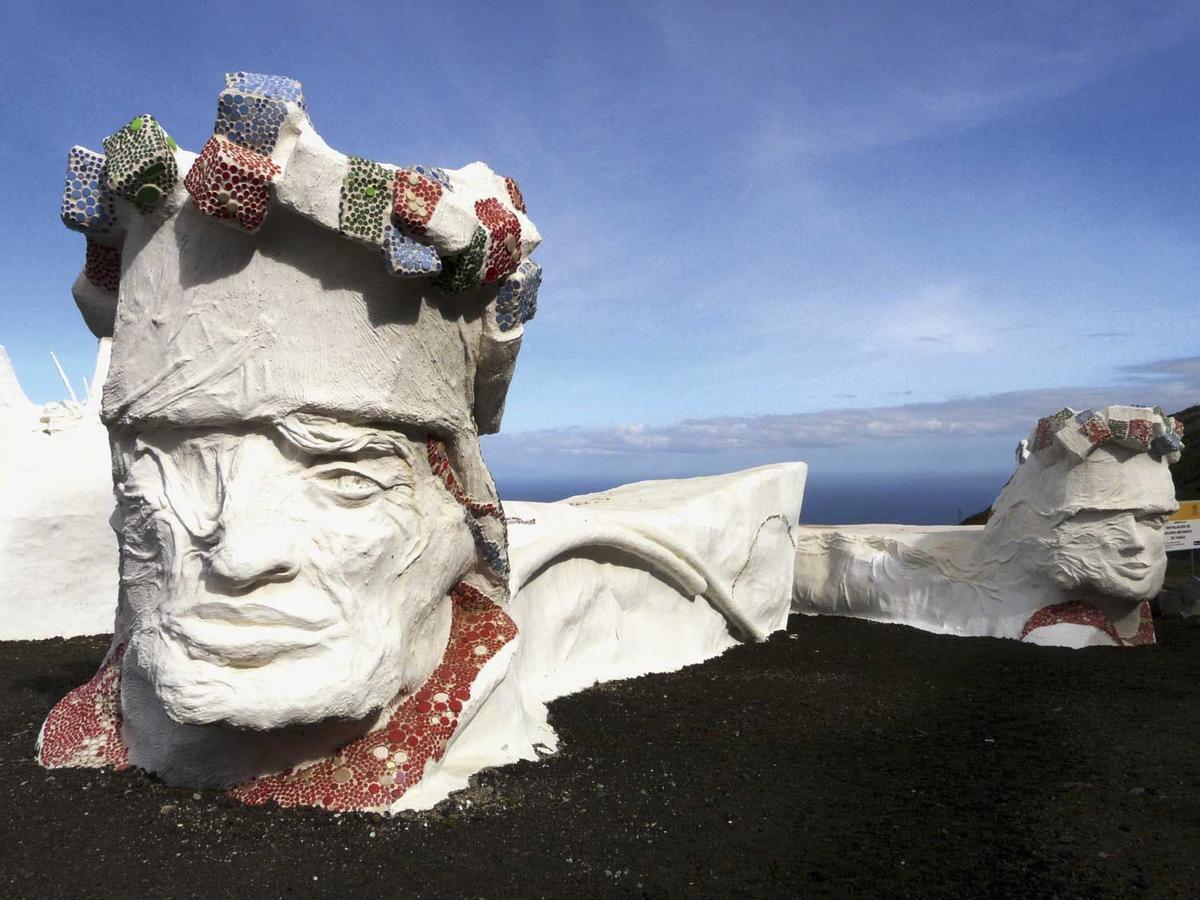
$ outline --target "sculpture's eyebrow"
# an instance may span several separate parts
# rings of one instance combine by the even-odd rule
[[[276,431],[289,445],[314,457],[356,459],[370,456],[410,458],[410,453],[403,435],[384,428],[350,424],[323,417],[291,415],[276,424]]]
[[[1165,515],[1169,516],[1176,512],[1178,508],[1177,504],[1169,506],[1157,504],[1139,508],[1132,511],[1138,516]]]

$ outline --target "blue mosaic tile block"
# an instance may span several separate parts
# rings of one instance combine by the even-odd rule
[[[542,276],[542,268],[536,263],[528,259],[521,263],[517,270],[504,281],[499,290],[496,303],[497,322],[501,331],[508,331],[533,318],[537,309],[537,296]]]
[[[451,191],[454,190],[447,173],[442,168],[418,165],[408,167],[410,170],[440,183],[444,189]]]
[[[389,274],[399,277],[420,277],[436,275],[442,271],[442,262],[434,249],[411,238],[398,229],[389,225],[385,230],[383,249]]]
[[[106,157],[102,154],[77,146],[69,149],[61,210],[62,221],[68,228],[90,235],[102,235],[111,233],[115,223],[115,207],[113,198],[105,182]]]
[[[270,75],[244,72],[226,73],[226,90],[250,93],[266,98],[293,103],[306,111],[306,106],[300,82],[285,76]]]
[[[1175,431],[1172,429],[1152,439],[1148,451],[1153,455],[1161,458],[1173,453],[1181,452],[1183,448],[1183,441]]]
[[[488,565],[502,576],[507,577],[510,571],[510,565],[506,555],[499,545],[485,537],[481,528],[473,519],[468,518],[467,523],[475,541],[477,549]]]
[[[213,132],[240,146],[268,157],[274,149],[282,125],[288,113],[288,103],[294,103],[304,109],[300,83],[281,76],[258,75],[251,73],[234,73],[226,75],[226,89],[218,96],[218,110]]]
[[[523,324],[536,316],[538,295],[542,279],[542,267],[531,260],[526,260],[518,269],[518,273],[524,273],[524,285],[522,293],[519,315]]]

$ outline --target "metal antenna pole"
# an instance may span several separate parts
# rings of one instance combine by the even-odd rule
[[[51,350],[50,355],[65,386],[69,394],[72,401],[78,403],[78,399],[73,388],[68,379],[56,355]]]

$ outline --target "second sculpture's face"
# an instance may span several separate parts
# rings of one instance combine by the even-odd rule
[[[429,471],[421,446],[398,432],[315,419],[290,419],[281,425],[242,430],[185,430],[142,433],[123,453],[125,472],[120,485],[122,607],[129,623],[131,651],[125,658],[150,685],[169,717],[185,724],[221,723],[255,729],[270,729],[331,718],[360,719],[419,686],[441,657],[449,627],[448,592],[471,564],[475,549],[460,507]]]
[[[1164,545],[1164,527],[1168,516],[1178,508],[1168,465],[1143,453],[1118,458],[1098,450],[1072,474],[1072,505],[1082,507],[1057,525],[1050,548],[1049,563],[1052,576],[1061,587],[1070,590],[1086,590],[1132,602],[1151,599],[1162,586],[1167,563]]]

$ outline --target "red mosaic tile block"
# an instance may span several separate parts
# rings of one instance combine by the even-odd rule
[[[1156,641],[1150,604],[1144,600],[1139,607],[1139,629],[1131,638],[1123,638],[1117,631],[1110,617],[1101,610],[1082,601],[1076,600],[1045,607],[1037,611],[1026,621],[1021,634],[1022,640],[1035,629],[1061,623],[1077,624],[1095,628],[1104,632],[1120,646],[1136,646],[1152,644]]]
[[[47,768],[70,767],[112,767],[118,770],[129,768],[129,754],[120,736],[121,716],[119,688],[121,664],[125,649],[125,644],[119,644],[89,682],[72,691],[55,705],[44,723],[38,753],[38,762]]]
[[[1144,448],[1148,448],[1153,437],[1153,427],[1151,421],[1144,419],[1134,419],[1128,422],[1127,434],[1127,438]]]
[[[469,496],[459,482],[446,455],[444,443],[431,436],[427,438],[427,457],[432,470],[442,481],[447,490],[465,507],[476,516],[484,515],[500,519],[504,517],[499,505],[477,501]]]
[[[516,215],[504,207],[499,200],[493,197],[475,202],[475,212],[480,222],[487,230],[490,237],[483,275],[485,284],[494,282],[514,272],[520,262],[520,247],[521,227]]]
[[[393,215],[402,228],[415,238],[425,236],[426,227],[435,212],[443,194],[443,188],[440,183],[411,169],[400,169],[396,174],[393,192]]]
[[[1093,416],[1086,421],[1081,427],[1083,432],[1093,446],[1100,446],[1110,440],[1113,436],[1112,432],[1103,418],[1099,416]]]
[[[268,186],[282,170],[272,159],[215,135],[209,140],[192,166],[183,183],[201,212],[217,220],[235,223],[246,232],[258,231],[264,221],[269,201]]]
[[[109,293],[116,294],[119,288],[121,264],[121,248],[99,244],[89,238],[86,243],[86,252],[84,272],[85,278],[96,287]]]
[[[504,180],[507,192],[510,200],[515,208],[522,213],[526,215],[527,211],[523,195],[516,181],[511,178],[506,176]]]
[[[1184,436],[1185,428],[1184,424],[1181,420],[1171,417],[1170,422],[1177,435],[1182,438]]]
[[[1030,447],[1030,451],[1037,452],[1050,446],[1055,432],[1053,425],[1053,421],[1051,417],[1043,417],[1038,420]]]
[[[229,791],[228,795],[249,805],[313,806],[331,810],[375,810],[387,807],[422,779],[427,763],[441,759],[457,727],[464,704],[471,699],[471,687],[484,665],[518,633],[512,619],[486,595],[462,582],[451,593],[453,607],[450,637],[441,662],[418,692],[405,699],[383,727],[343,747],[333,757],[301,769],[256,779]]]

